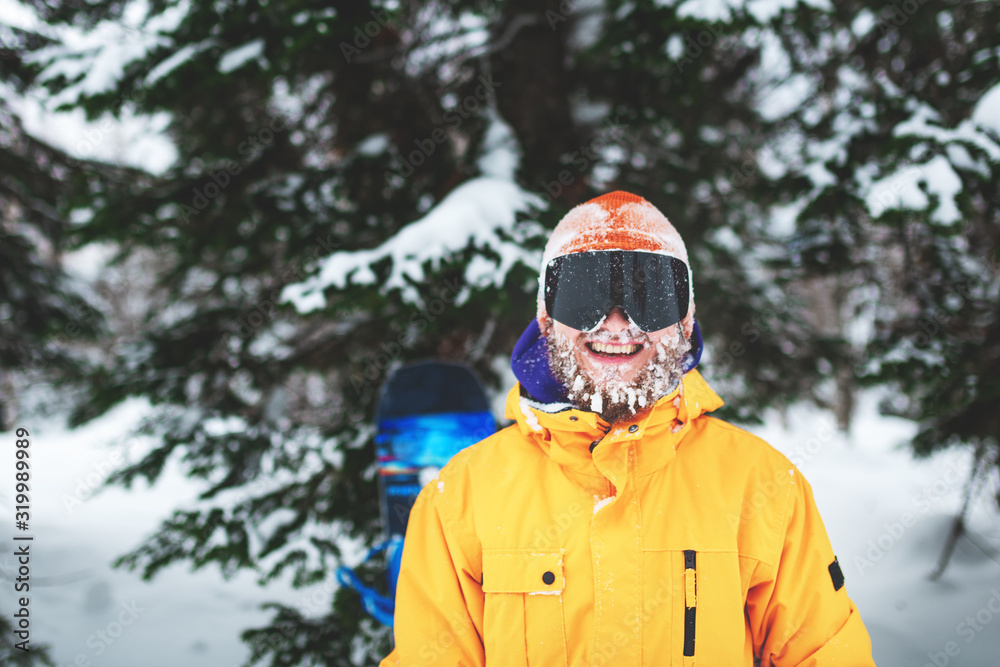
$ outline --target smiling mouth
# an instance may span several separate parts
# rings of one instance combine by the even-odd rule
[[[596,342],[590,342],[585,345],[591,352],[600,357],[615,358],[621,359],[633,356],[639,352],[643,347],[641,344],[612,344]]]

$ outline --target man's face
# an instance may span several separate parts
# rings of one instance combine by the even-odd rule
[[[658,398],[671,391],[683,374],[682,364],[690,345],[678,324],[654,332],[644,332],[629,322],[620,308],[615,307],[595,331],[583,332],[553,320],[543,333],[548,337],[550,365],[558,379],[569,389],[569,401],[580,408],[598,413],[609,422],[619,421],[652,406]]]

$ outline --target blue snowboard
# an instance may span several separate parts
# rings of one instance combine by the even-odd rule
[[[408,517],[418,493],[457,452],[495,432],[496,426],[485,392],[470,368],[456,363],[425,361],[404,366],[393,373],[382,388],[377,407],[375,437],[382,521],[386,540],[372,549],[369,558],[385,550],[388,563],[389,597],[383,596],[373,589],[364,585],[349,568],[341,567],[337,572],[340,583],[358,590],[367,611],[382,623],[391,626],[396,584]]]

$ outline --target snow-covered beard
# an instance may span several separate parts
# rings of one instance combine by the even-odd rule
[[[615,423],[653,406],[656,401],[674,389],[684,374],[683,362],[691,344],[678,326],[674,338],[664,337],[657,346],[655,359],[639,370],[636,376],[628,384],[621,379],[620,369],[612,364],[595,374],[583,371],[577,367],[574,343],[556,332],[550,321],[543,332],[548,340],[548,353],[550,366],[555,376],[568,390],[568,401],[577,408],[596,413],[610,423]],[[624,340],[652,344],[647,334],[633,328],[617,336],[602,332],[586,337],[587,342]]]

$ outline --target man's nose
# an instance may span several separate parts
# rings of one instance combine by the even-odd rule
[[[606,329],[614,334],[630,328],[629,320],[625,316],[623,309],[616,305],[607,316],[603,323],[601,328]]]

